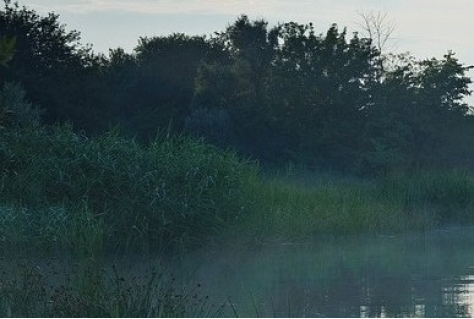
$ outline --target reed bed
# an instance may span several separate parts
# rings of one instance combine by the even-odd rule
[[[78,266],[71,280],[59,285],[50,285],[39,268],[24,266],[17,275],[0,279],[0,315],[5,317],[54,316],[108,317],[183,316],[218,316],[223,308],[208,305],[207,297],[181,290],[152,271],[145,285],[116,274],[106,276],[97,262],[106,254],[149,253],[173,253],[212,241],[236,240],[247,242],[273,240],[298,241],[314,240],[321,236],[339,236],[359,234],[391,234],[455,224],[471,224],[474,220],[474,173],[457,170],[427,170],[409,174],[393,173],[368,179],[356,178],[329,173],[305,171],[298,176],[293,168],[281,173],[264,174],[256,162],[240,157],[230,150],[225,151],[186,136],[172,137],[160,132],[155,140],[146,145],[124,137],[117,128],[100,136],[90,138],[76,132],[68,125],[55,125],[18,128],[0,132],[0,248],[6,255],[14,253],[20,256],[72,256]]]
[[[220,150],[201,141],[185,137],[169,137],[160,133],[152,143],[144,145],[125,137],[116,129],[95,138],[88,138],[75,132],[68,124],[3,132],[0,147],[0,162],[2,169],[0,177],[0,228],[3,244],[13,246],[23,245],[48,249],[87,247],[108,250],[159,247],[164,249],[189,246],[224,236],[238,236],[253,239],[269,238],[302,239],[320,235],[339,235],[363,233],[395,233],[409,230],[430,228],[450,224],[472,223],[474,207],[474,175],[465,171],[421,171],[411,174],[393,173],[369,179],[364,179],[325,173],[303,172],[302,179],[289,170],[284,174],[263,175],[257,163],[243,159],[231,151]]]

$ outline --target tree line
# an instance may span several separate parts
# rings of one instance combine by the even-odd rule
[[[441,58],[419,60],[408,54],[387,54],[382,52],[373,39],[351,34],[334,23],[325,33],[317,33],[313,25],[292,22],[271,26],[264,20],[252,20],[243,14],[225,29],[209,37],[180,34],[141,38],[132,53],[128,53],[120,48],[110,49],[108,55],[95,54],[90,47],[81,44],[79,31],[67,31],[54,12],[43,17],[33,10],[5,0],[0,16],[0,84],[17,83],[22,85],[29,101],[44,110],[43,121],[48,124],[67,120],[91,136],[102,132],[118,124],[125,133],[145,142],[154,138],[160,128],[171,134],[189,134],[200,137],[219,147],[231,148],[269,164],[291,162],[364,174],[370,174],[394,169],[409,170],[427,167],[472,167],[470,160],[474,154],[474,118],[463,98],[471,93],[468,86],[472,81],[465,73],[471,68],[459,62],[454,53],[449,52]],[[5,53],[13,46],[15,50],[11,56]],[[1,109],[6,110],[9,106],[2,102]]]

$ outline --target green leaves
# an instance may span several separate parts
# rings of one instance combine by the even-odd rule
[[[451,149],[451,144],[462,145],[459,136],[469,135],[466,127],[462,128],[463,119],[468,115],[468,107],[462,99],[471,93],[468,87],[471,81],[465,74],[470,68],[463,65],[455,58],[453,53],[449,52],[441,59],[417,60],[409,55],[389,56],[385,59],[386,68],[378,83],[371,88],[371,103],[368,108],[368,114],[367,123],[364,131],[368,140],[373,141],[367,149],[361,152],[363,157],[369,162],[368,166],[373,168],[373,165],[387,169],[410,169],[415,167],[431,165],[445,165],[456,160],[446,153],[446,149]],[[384,163],[380,162],[385,157]],[[465,130],[462,134],[460,130]]]

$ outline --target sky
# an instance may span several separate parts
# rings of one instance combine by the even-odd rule
[[[341,28],[348,27],[348,32],[361,31],[359,24],[363,22],[360,14],[386,14],[386,22],[394,26],[390,42],[387,43],[386,50],[393,53],[409,52],[418,59],[433,58],[441,58],[451,49],[462,64],[474,66],[474,0],[273,0],[92,0],[19,0],[20,5],[24,5],[41,13],[55,12],[60,15],[60,22],[65,24],[67,30],[76,30],[81,32],[83,44],[91,44],[95,52],[107,53],[109,48],[121,47],[130,53],[137,44],[139,37],[165,36],[175,32],[191,35],[209,35],[217,31],[222,31],[241,14],[246,14],[252,19],[263,18],[273,25],[282,22],[314,23],[316,33],[325,33],[334,22]],[[470,98],[470,104],[474,104],[474,98]],[[468,74],[474,78],[474,71]]]

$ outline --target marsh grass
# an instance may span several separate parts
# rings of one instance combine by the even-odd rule
[[[153,142],[148,145],[142,145],[131,139],[122,138],[118,129],[91,140],[74,132],[69,125],[56,126],[3,132],[0,147],[1,176],[0,184],[1,190],[0,199],[3,204],[0,222],[4,234],[12,234],[5,237],[4,241],[55,242],[68,246],[85,240],[111,247],[127,247],[132,249],[138,245],[156,245],[172,247],[176,243],[193,243],[219,232],[238,221],[248,208],[245,198],[241,195],[242,185],[258,171],[255,165],[241,160],[232,152],[223,152],[200,141],[184,137],[169,138],[162,134]],[[21,230],[19,234],[14,231],[18,226]]]
[[[115,265],[109,271],[99,268],[87,268],[87,272],[80,266],[56,274],[56,280],[51,281],[51,276],[45,272],[43,268],[28,262],[22,262],[14,273],[3,273],[0,279],[0,317],[7,317],[217,317],[226,305],[213,305],[210,300],[201,290],[200,286],[188,287],[177,287],[173,278],[157,271],[153,271],[139,276],[120,274]]]
[[[457,224],[472,223],[474,219],[474,176],[471,172],[462,170],[437,171],[433,170],[424,170],[410,175],[395,173],[389,174],[378,180],[378,184],[377,195],[379,200],[391,203],[397,203],[403,206],[406,210],[417,211],[424,208],[433,212],[432,216],[439,224]]]
[[[106,235],[102,219],[92,213],[85,203],[81,203],[74,207],[60,207],[27,208],[14,205],[3,205],[0,209],[0,231],[2,235],[0,239],[2,249],[7,254],[28,255],[49,254],[54,255],[62,251],[80,258],[87,258],[100,255],[104,252]]]
[[[0,226],[2,243],[13,246],[24,244],[45,249],[75,249],[78,255],[98,255],[104,249],[134,250],[138,247],[145,251],[157,247],[164,249],[189,246],[222,236],[243,236],[251,238],[310,238],[318,234],[393,233],[413,229],[423,229],[446,224],[472,222],[472,212],[474,208],[474,176],[468,171],[422,171],[412,174],[389,174],[373,179],[363,179],[322,172],[306,171],[289,164],[285,171],[261,174],[257,164],[241,159],[233,152],[219,150],[200,141],[186,137],[168,137],[164,134],[158,134],[156,139],[147,146],[123,137],[118,129],[91,139],[73,131],[67,124],[50,127],[20,128],[2,133],[0,145],[0,159],[2,170],[0,178]]]
[[[474,176],[468,171],[420,171],[415,174],[391,174],[371,179],[360,179],[335,175],[312,173],[304,170],[303,175],[292,169],[288,175],[278,174],[276,178],[268,177],[255,181],[253,186],[256,196],[254,213],[249,217],[247,226],[256,238],[308,239],[318,235],[347,235],[364,233],[379,234],[393,234],[405,231],[427,229],[449,225],[472,223],[474,215]]]
[[[261,196],[257,201],[257,213],[252,215],[249,219],[249,223],[258,237],[275,237],[285,239],[308,239],[320,235],[342,235],[358,233],[378,233],[397,232],[407,227],[402,218],[405,214],[399,205],[387,205],[374,199],[375,186],[370,183],[362,185],[353,185],[341,183],[330,183],[311,188],[302,187],[294,183],[289,183],[279,180],[268,181],[263,185],[255,185]]]
[[[413,229],[424,229],[443,224],[472,222],[472,212],[474,208],[474,178],[471,173],[460,171],[421,171],[414,174],[389,174],[373,179],[363,179],[328,173],[303,170],[290,165],[282,172],[261,174],[258,166],[253,162],[240,158],[233,152],[219,150],[200,141],[186,137],[169,137],[160,133],[153,142],[143,145],[122,136],[118,128],[96,138],[88,138],[76,132],[69,125],[57,125],[52,127],[21,128],[2,132],[0,144],[0,160],[2,171],[0,178],[0,219],[1,241],[6,245],[26,245],[47,250],[56,249],[75,250],[78,255],[97,255],[108,249],[136,250],[139,246],[144,252],[152,248],[169,249],[186,247],[222,236],[243,236],[251,238],[310,238],[318,234],[393,233]]]
[[[100,266],[101,257],[111,254],[173,252],[211,241],[240,239],[245,242],[276,239],[288,241],[359,234],[390,234],[454,224],[465,225],[474,222],[474,173],[463,171],[421,171],[411,174],[394,173],[370,179],[363,179],[322,172],[304,171],[289,165],[283,173],[262,173],[255,162],[244,160],[231,151],[223,151],[197,140],[182,136],[170,138],[160,133],[152,143],[144,145],[123,137],[118,129],[90,139],[74,131],[68,124],[49,127],[20,127],[0,133],[0,247],[6,256],[13,254],[42,257],[71,255],[76,264],[74,270],[58,285],[51,285],[42,270],[27,264],[19,268],[21,272],[0,281],[0,316],[79,316],[84,317],[217,316],[222,308],[212,305],[194,289],[181,289],[157,272],[152,272],[146,280],[123,276],[119,272],[107,273]]]

